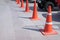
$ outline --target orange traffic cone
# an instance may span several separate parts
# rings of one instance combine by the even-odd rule
[[[19,0],[18,3],[19,8],[20,6],[21,1]]]
[[[16,3],[19,4],[20,4],[20,0],[16,0]]]
[[[16,4],[17,2],[17,0],[16,0]]]
[[[52,15],[51,10],[51,6],[49,6],[48,9],[48,14],[46,20],[45,29],[44,27],[44,32],[41,32],[45,35],[53,35],[58,33],[52,29]]]
[[[30,11],[28,3],[28,0],[26,0],[26,8],[25,12],[29,12]]]
[[[37,13],[36,1],[36,0],[34,2],[34,6],[32,18],[34,20],[38,20],[39,19]]]
[[[21,8],[24,8],[24,2],[25,1],[21,0],[22,1],[21,4]]]

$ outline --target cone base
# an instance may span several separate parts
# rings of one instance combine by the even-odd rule
[[[20,7],[23,8],[25,7]]]
[[[16,4],[19,4],[17,1]]]
[[[57,32],[53,30],[52,32],[42,32],[43,35],[57,35],[58,33]]]
[[[26,11],[24,12],[30,12],[30,10]]]
[[[40,18],[31,18],[31,20],[40,20]]]
[[[16,4],[18,4],[17,1]]]

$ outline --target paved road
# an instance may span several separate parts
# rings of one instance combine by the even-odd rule
[[[39,29],[44,28],[46,17],[47,12],[45,12],[40,9],[38,9],[38,13],[39,17],[41,20],[35,21],[33,21],[29,19],[32,15],[33,9],[33,3],[29,4],[31,11],[28,13],[25,12],[25,8],[19,8],[19,6],[14,2],[16,1],[8,0],[1,0],[0,3],[0,40],[59,40],[60,38],[60,21],[59,17],[60,19],[59,11],[54,11],[53,14],[53,29],[55,29],[59,34],[58,35],[48,36],[43,36],[39,30]]]

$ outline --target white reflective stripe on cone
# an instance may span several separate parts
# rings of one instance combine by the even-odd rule
[[[46,22],[46,24],[52,24],[52,22]]]
[[[53,15],[50,13],[46,14],[49,15]]]

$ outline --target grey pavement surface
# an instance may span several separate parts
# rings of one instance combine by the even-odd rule
[[[46,16],[47,12],[45,12],[38,8],[38,15],[41,20],[34,21],[28,18],[32,17],[33,9],[33,3],[30,3],[29,6],[31,10],[31,11],[27,13],[25,12],[25,8],[19,8],[21,7],[17,5],[15,1],[11,0],[0,0],[0,40],[60,40],[60,11],[54,11],[52,12],[53,18],[53,29],[57,31],[59,33],[56,35],[46,36],[42,35],[40,31],[39,30],[39,29],[43,29],[45,24]]]

